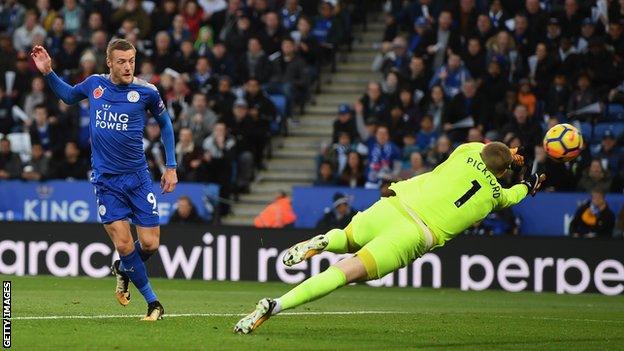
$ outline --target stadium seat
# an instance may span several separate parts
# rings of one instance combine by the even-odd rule
[[[620,104],[608,104],[607,103],[603,121],[624,121],[624,105]]]
[[[581,130],[584,137],[588,143],[593,144],[600,143],[605,131],[610,130],[617,138],[624,134],[624,122],[605,122],[597,123],[594,128],[592,133],[592,127],[591,123],[587,122],[581,122]]]

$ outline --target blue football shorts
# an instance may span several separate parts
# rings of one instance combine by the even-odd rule
[[[153,185],[149,171],[147,169],[136,172],[124,174],[97,174],[94,171],[91,177],[91,183],[94,185],[98,212],[103,224],[108,224],[118,220],[130,219],[133,224],[145,227],[154,227],[159,226],[159,216],[156,198],[153,191]]]

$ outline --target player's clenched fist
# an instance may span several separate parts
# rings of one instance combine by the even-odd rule
[[[161,185],[162,193],[169,193],[173,191],[178,181],[177,176],[176,169],[174,168],[167,168],[164,174],[162,175],[161,180]]]
[[[33,48],[31,52],[31,56],[37,67],[39,71],[45,75],[52,71],[51,59],[47,51],[41,46],[38,45]]]

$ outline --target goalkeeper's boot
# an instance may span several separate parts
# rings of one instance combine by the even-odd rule
[[[146,321],[154,321],[161,320],[163,315],[165,314],[164,308],[159,301],[155,301],[148,304],[148,310],[146,316],[141,320]]]
[[[326,248],[329,243],[329,241],[326,235],[322,234],[314,237],[306,241],[301,242],[295,245],[288,249],[286,253],[283,257],[283,263],[287,266],[292,266],[305,260],[321,252]]]
[[[261,325],[265,321],[270,318],[272,312],[276,305],[275,300],[268,298],[264,298],[259,301],[254,311],[240,320],[234,327],[234,332],[236,333],[249,334]]]
[[[116,277],[116,283],[115,294],[117,301],[123,306],[127,306],[130,301],[130,296],[129,285],[130,281],[129,277],[120,270],[120,260],[116,260],[111,267],[112,274]]]

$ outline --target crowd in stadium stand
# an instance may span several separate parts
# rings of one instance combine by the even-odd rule
[[[126,38],[137,48],[135,75],[157,87],[173,120],[180,181],[217,182],[221,187],[221,197],[228,198],[233,193],[246,192],[256,171],[264,167],[264,156],[272,136],[281,131],[286,118],[303,109],[318,81],[323,65],[333,65],[336,50],[350,39],[351,21],[362,7],[354,6],[358,1],[288,0],[284,1],[256,0],[143,1],[139,0],[49,0],[25,1],[5,0],[0,7],[0,134],[4,135],[0,148],[0,179],[88,179],[90,153],[88,100],[71,107],[54,98],[28,54],[34,45],[44,45],[51,55],[55,72],[67,82],[75,85],[91,74],[107,73],[106,46],[111,38]],[[158,124],[151,118],[146,124],[144,143],[146,157],[154,178],[158,180],[165,165]]]
[[[321,152],[316,184],[376,188],[395,180],[404,179],[426,172],[445,160],[455,147],[462,142],[499,140],[513,147],[521,146],[529,162],[529,170],[548,173],[548,178],[543,187],[545,191],[589,191],[597,189],[608,192],[622,192],[624,188],[624,156],[622,152],[624,125],[624,66],[624,1],[554,0],[472,0],[444,1],[422,0],[406,1],[392,0],[384,3],[385,31],[379,34],[379,51],[370,68],[380,74],[380,79],[362,87],[364,93],[360,99],[340,106],[334,126],[332,144]],[[553,124],[570,122],[580,127],[587,144],[580,157],[569,163],[558,163],[547,158],[541,143],[545,131]]]

